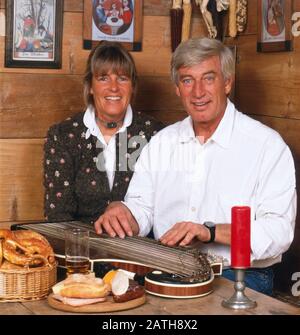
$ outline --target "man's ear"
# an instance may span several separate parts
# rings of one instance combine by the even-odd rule
[[[225,79],[225,91],[226,95],[229,95],[233,86],[233,81],[234,81],[232,76],[229,78]]]
[[[89,94],[90,93],[92,96],[94,93],[92,87],[91,86]]]
[[[181,96],[180,93],[179,87],[176,85],[175,88],[176,95],[179,97]]]

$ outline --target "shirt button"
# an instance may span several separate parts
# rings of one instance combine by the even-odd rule
[[[196,210],[196,208],[195,207],[191,207],[192,212],[195,212]]]

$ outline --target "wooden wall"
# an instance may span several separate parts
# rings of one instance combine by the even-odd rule
[[[0,0],[0,188],[0,222],[20,220],[38,220],[43,218],[42,155],[43,139],[50,125],[82,110],[82,78],[88,53],[82,46],[83,0],[64,0],[64,10],[62,68],[58,70],[4,68],[4,53],[5,39],[4,34],[5,0]],[[295,158],[297,172],[300,167],[300,143],[298,139],[300,124],[300,37],[294,39],[294,51],[277,53],[256,53],[257,29],[257,0],[250,0],[248,24],[246,32],[235,39],[226,38],[226,43],[237,46],[237,67],[235,100],[238,108],[243,112],[251,115],[279,131],[291,148]],[[135,105],[140,109],[168,123],[181,119],[185,116],[180,103],[175,94],[169,78],[170,46],[170,20],[169,16],[170,0],[144,0],[143,37],[143,50],[133,54],[140,75],[139,92]],[[203,36],[207,33],[198,9],[194,7],[192,23],[192,36]],[[298,222],[295,240],[289,253],[296,258],[299,272],[300,236],[300,225]],[[294,11],[300,11],[300,1],[294,1]]]

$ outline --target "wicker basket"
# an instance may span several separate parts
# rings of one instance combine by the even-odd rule
[[[57,277],[57,264],[51,266],[45,266],[36,268],[24,269],[0,269],[0,302],[16,302],[38,300],[43,298],[47,296],[52,286],[56,283]]]

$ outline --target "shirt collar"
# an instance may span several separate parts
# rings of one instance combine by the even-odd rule
[[[233,129],[234,119],[234,114],[235,108],[233,103],[227,98],[227,104],[226,109],[224,115],[215,131],[208,141],[213,141],[217,143],[226,149],[229,145]],[[193,127],[192,120],[190,116],[186,117],[180,124],[179,131],[179,142],[184,143],[191,141],[189,140],[195,139],[195,135]]]
[[[85,136],[86,140],[87,139],[92,135],[98,137],[100,136],[101,132],[96,122],[95,115],[95,110],[93,106],[89,105],[86,110],[83,118],[83,122],[87,129]],[[117,131],[117,133],[122,132],[128,127],[130,126],[132,122],[133,114],[132,109],[130,105],[128,105],[122,127]]]
[[[228,148],[229,146],[233,130],[235,113],[235,107],[233,103],[228,99],[227,100],[227,104],[225,112],[217,128],[213,134],[210,139],[217,143],[221,146],[225,148]]]
[[[195,139],[195,135],[193,127],[192,120],[190,116],[189,116],[186,118],[180,123],[179,128],[179,139],[180,143],[185,143],[190,141],[191,140]]]

